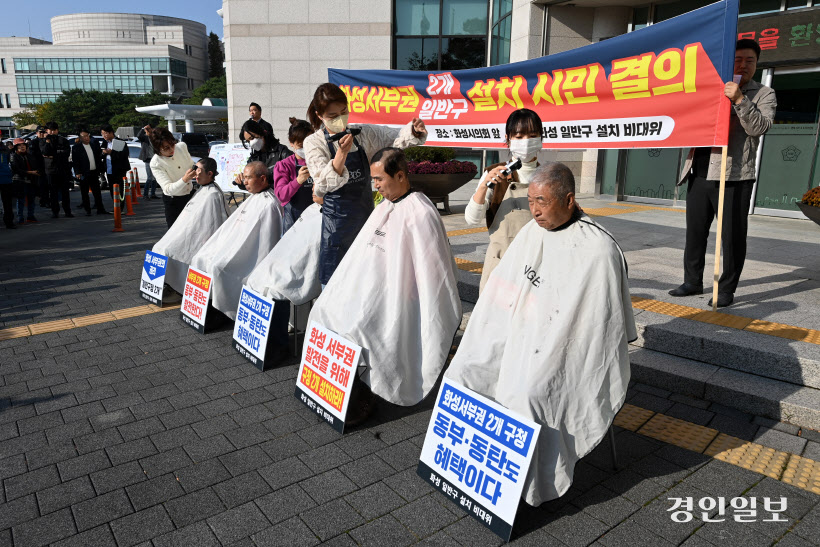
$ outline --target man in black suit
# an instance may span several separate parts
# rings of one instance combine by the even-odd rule
[[[94,207],[98,214],[111,214],[106,211],[102,200],[99,179],[100,168],[104,166],[100,146],[95,139],[91,138],[90,131],[85,127],[80,127],[79,132],[79,140],[72,146],[72,157],[75,176],[79,180],[82,205],[86,212],[87,216],[91,216],[91,207],[88,196],[89,188],[94,195]]]
[[[47,135],[45,139],[45,146],[41,149],[44,161],[45,171],[49,181],[50,197],[50,203],[52,211],[52,218],[59,218],[60,202],[62,202],[65,217],[72,217],[69,193],[69,177],[70,173],[69,158],[71,147],[67,139],[59,135],[59,128],[57,123],[52,121],[46,124]]]
[[[101,152],[110,193],[113,199],[113,185],[118,183],[121,196],[121,208],[123,208],[125,203],[125,191],[123,181],[130,169],[129,152],[125,142],[115,137],[114,131],[111,125],[107,124],[101,127],[101,134],[105,142],[106,146]]]

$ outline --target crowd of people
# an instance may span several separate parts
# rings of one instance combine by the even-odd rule
[[[57,122],[50,122],[43,126],[38,126],[32,138],[14,138],[0,148],[0,194],[2,198],[3,220],[6,229],[15,229],[21,225],[38,222],[36,215],[37,206],[50,210],[52,219],[60,218],[61,209],[65,218],[74,218],[73,208],[81,208],[89,217],[94,209],[98,215],[108,215],[102,197],[102,190],[107,188],[112,198],[115,184],[122,186],[122,180],[130,169],[129,153],[125,141],[116,137],[114,128],[107,123],[99,129],[100,138],[94,138],[90,129],[84,126],[77,127],[77,135],[72,141],[61,135]],[[146,125],[137,137],[142,146],[140,158],[146,162],[147,179],[144,186],[143,197],[156,199],[156,184],[148,163],[153,155],[153,150],[145,135],[153,129]],[[80,204],[71,205],[71,189],[79,187]]]

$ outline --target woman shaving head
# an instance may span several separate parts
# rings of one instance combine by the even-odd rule
[[[314,97],[308,108],[307,116],[314,130],[319,130],[323,125],[330,134],[340,133],[346,129],[349,114],[347,97],[337,85],[330,83],[326,83],[319,86],[314,93]]]

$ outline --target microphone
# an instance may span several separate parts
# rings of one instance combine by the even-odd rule
[[[347,127],[344,132],[340,132],[328,137],[328,142],[335,142],[339,140],[343,137],[348,134],[355,136],[361,133],[361,127]]]
[[[501,174],[508,176],[514,171],[519,170],[522,166],[522,161],[518,158],[513,158],[505,164],[504,169]],[[495,182],[491,182],[486,185],[491,189],[495,187]]]

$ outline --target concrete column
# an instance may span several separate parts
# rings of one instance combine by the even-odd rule
[[[193,133],[195,130],[194,125],[194,121],[190,119],[186,119],[184,120],[185,124],[185,132],[188,133]]]
[[[167,75],[167,83],[168,93],[169,95],[173,95],[174,91],[173,80],[171,75]]]
[[[174,119],[168,119],[168,128],[171,133],[176,132],[176,123]]]

